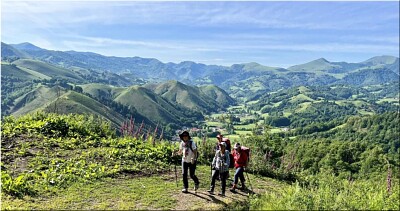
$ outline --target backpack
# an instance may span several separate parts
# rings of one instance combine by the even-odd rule
[[[192,145],[193,141],[191,140],[189,140],[189,147],[192,152],[194,152],[192,148]],[[198,148],[195,149],[197,149],[197,153],[196,160],[199,156],[199,153]]]
[[[247,157],[247,162],[251,161],[250,160],[250,148],[243,146],[241,146],[241,150],[245,153],[246,153]]]
[[[226,148],[230,153],[231,149],[231,143],[229,139],[230,138],[224,138],[223,137],[222,142],[225,142],[227,146]]]
[[[229,154],[230,159],[229,168],[234,168],[234,157],[232,153]]]
[[[241,146],[241,150],[245,153],[246,153],[247,157],[247,162],[251,161],[250,160],[250,148],[243,146]],[[230,163],[229,168],[234,168],[234,159],[233,152],[234,154],[233,150],[231,154],[230,152]]]

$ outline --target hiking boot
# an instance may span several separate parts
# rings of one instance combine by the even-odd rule
[[[240,188],[240,190],[245,191],[247,188],[243,183]]]
[[[209,192],[207,193],[214,194],[214,189],[212,188],[206,191]]]
[[[217,194],[220,196],[225,196],[225,193],[223,192],[221,192]]]
[[[231,187],[233,188],[230,188],[230,191],[236,193],[236,185],[235,184]]]
[[[188,193],[188,189],[187,188],[183,188],[185,189],[182,189],[182,193]]]
[[[199,188],[199,183],[197,183],[196,185],[195,183],[194,191],[197,191]]]

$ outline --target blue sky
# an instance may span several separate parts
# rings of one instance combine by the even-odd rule
[[[10,1],[2,1],[1,24],[1,38],[3,42],[10,43],[30,42],[43,48],[59,50],[89,51],[111,56],[131,57],[135,56],[155,58],[165,62],[193,61],[208,64],[230,65],[236,63],[257,62],[264,65],[285,67],[306,62],[323,57],[331,61],[359,62],[378,55],[388,55],[399,56],[399,2],[138,2],[74,1],[70,2]]]

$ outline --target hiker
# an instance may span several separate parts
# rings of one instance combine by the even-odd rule
[[[234,178],[234,182],[232,187],[230,190],[230,191],[235,192],[237,187],[238,181],[240,178],[241,184],[241,189],[244,190],[245,190],[245,180],[244,173],[246,166],[247,168],[248,161],[248,157],[246,153],[241,149],[241,147],[240,143],[236,143],[234,147],[234,153],[233,151],[234,161],[234,166],[236,170],[235,173]]]
[[[219,145],[221,142],[225,142],[226,144],[226,150],[230,152],[231,152],[231,144],[229,139],[227,138],[223,138],[223,135],[222,134],[218,134],[216,137],[218,141],[216,146],[216,150],[220,150]]]
[[[226,150],[226,143],[222,141],[219,145],[220,149],[216,153],[213,159],[212,164],[213,168],[212,166],[213,171],[211,183],[210,190],[207,191],[211,194],[215,193],[214,192],[216,178],[220,177],[221,183],[221,192],[217,195],[224,196],[225,196],[226,182],[228,176],[230,159],[229,156],[230,153]]]
[[[191,140],[191,138],[188,132],[184,131],[179,135],[181,140],[182,140],[179,147],[179,151],[177,152],[180,156],[182,153],[182,170],[184,189],[182,189],[183,194],[184,193],[188,193],[188,169],[190,173],[190,177],[194,180],[195,185],[194,189],[196,192],[199,187],[199,181],[195,174],[197,159],[197,148],[195,142]]]

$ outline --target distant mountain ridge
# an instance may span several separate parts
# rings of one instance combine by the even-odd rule
[[[391,56],[378,56],[359,63],[331,62],[323,58],[286,68],[264,66],[257,63],[235,64],[230,66],[208,65],[187,61],[179,63],[163,63],[157,59],[134,57],[111,57],[89,52],[61,51],[46,50],[28,43],[8,45],[2,42],[2,55],[9,57],[29,58],[39,60],[69,69],[77,68],[99,72],[106,72],[118,75],[124,86],[129,85],[129,81],[143,80],[149,82],[161,82],[169,80],[176,80],[186,84],[203,85],[218,85],[233,97],[247,99],[249,94],[256,95],[267,91],[271,91],[303,85],[333,85],[337,84],[354,85],[370,85],[387,83],[399,80],[399,58]],[[382,73],[386,76],[376,77]]]

